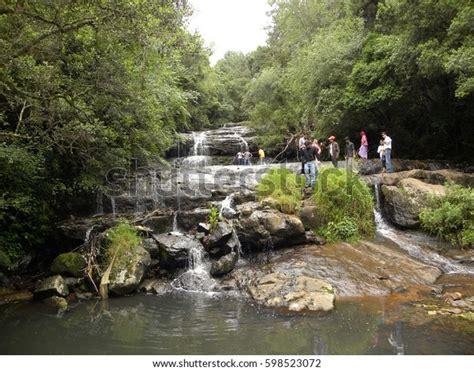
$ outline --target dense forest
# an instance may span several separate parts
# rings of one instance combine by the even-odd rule
[[[394,140],[394,156],[409,158],[445,158],[457,161],[471,161],[474,150],[473,136],[474,46],[474,9],[470,0],[272,0],[272,21],[267,44],[248,54],[230,52],[212,68],[209,62],[210,50],[206,48],[199,34],[187,31],[187,21],[192,10],[186,0],[48,1],[0,0],[0,188],[0,250],[12,259],[45,243],[53,223],[61,217],[64,200],[101,187],[105,170],[126,164],[133,158],[145,163],[162,161],[166,150],[173,146],[176,133],[215,126],[228,121],[245,121],[257,130],[262,145],[269,149],[280,147],[294,135],[306,131],[319,138],[334,134],[339,138],[348,135],[355,140],[361,128],[368,132],[372,151],[380,131],[387,130]]]

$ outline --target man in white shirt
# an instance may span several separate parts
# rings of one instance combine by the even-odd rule
[[[386,131],[382,132],[382,136],[384,144],[384,151],[386,168],[388,173],[392,173],[393,171],[393,167],[391,161],[392,141],[392,139],[388,136],[386,132],[384,132]]]

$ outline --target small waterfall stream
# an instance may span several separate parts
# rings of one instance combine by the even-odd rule
[[[171,285],[176,289],[191,292],[212,294],[216,285],[216,281],[210,276],[210,262],[205,257],[205,252],[202,247],[197,248],[193,246],[189,251],[188,262],[188,269],[173,281]]]
[[[375,215],[376,231],[377,234],[394,242],[403,250],[407,252],[411,256],[416,258],[428,264],[438,267],[446,274],[474,274],[474,268],[460,264],[453,260],[439,254],[427,246],[433,245],[437,243],[436,239],[421,232],[413,231],[400,231],[388,224],[383,217],[380,208],[380,189],[379,184],[375,184],[375,191],[376,207],[374,211]]]

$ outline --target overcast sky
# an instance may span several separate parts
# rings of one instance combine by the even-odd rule
[[[207,46],[212,48],[214,52],[210,59],[212,64],[223,57],[226,52],[230,50],[246,53],[256,49],[260,45],[264,45],[266,41],[266,31],[263,29],[270,24],[270,18],[265,14],[271,9],[266,0],[191,0],[189,1],[194,9],[194,14],[191,18],[189,24],[190,31],[198,31],[203,37]]]

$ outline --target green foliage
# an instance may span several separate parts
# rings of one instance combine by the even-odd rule
[[[427,231],[435,235],[439,238],[446,240],[458,247],[474,247],[474,189],[468,188],[453,184],[447,184],[446,196],[432,198],[430,207],[423,209],[419,215],[422,227]]]
[[[261,201],[268,200],[279,210],[284,213],[290,214],[296,212],[300,207],[302,196],[302,189],[305,183],[304,177],[296,174],[285,168],[277,168],[268,170],[266,174],[262,176],[257,186],[257,200]]]
[[[18,147],[14,145],[0,144],[0,187],[1,191],[0,200],[0,249],[14,262],[20,258],[25,251],[31,250],[45,241],[49,228],[48,223],[51,216],[51,211],[46,202],[50,196],[48,187],[41,188],[37,185],[43,181],[42,174],[44,165],[40,157],[35,155],[30,149]]]
[[[1,250],[0,251],[0,272],[6,272],[10,270],[12,266],[12,264],[11,260],[7,254]]]
[[[219,220],[219,210],[216,206],[212,205],[210,208],[210,213],[208,217],[208,222],[211,227],[211,229],[214,228],[217,224]]]
[[[320,233],[333,240],[342,239],[347,239],[352,240],[358,237],[373,237],[375,230],[373,208],[373,197],[367,185],[354,173],[331,167],[325,167],[320,170],[318,176],[313,197],[317,207],[316,211],[320,225]]]
[[[66,201],[100,188],[108,169],[127,166],[132,158],[143,164],[160,161],[166,150],[172,145],[175,132],[209,126],[219,110],[219,79],[208,63],[210,51],[206,49],[200,36],[186,31],[186,17],[191,13],[186,1],[163,0],[92,2],[67,0],[56,2],[21,1],[1,1],[0,10],[0,173],[0,244],[9,256],[20,255],[26,250],[40,247],[52,230],[50,224],[63,216]]]
[[[137,247],[142,243],[142,239],[138,234],[135,228],[125,220],[121,220],[118,225],[108,230],[106,236],[106,241],[104,253],[104,267],[107,268],[115,255],[115,259],[111,275],[113,275],[122,270],[130,268],[130,264],[137,258]]]
[[[441,158],[472,159],[474,148],[468,139],[474,136],[474,127],[471,123],[474,86],[474,9],[470,0],[449,1],[427,0],[420,1],[402,0],[385,1],[363,0],[272,1],[272,24],[267,45],[247,56],[253,76],[242,103],[259,137],[259,141],[267,146],[274,146],[286,142],[292,134],[307,131],[317,138],[327,138],[329,134],[339,137],[353,136],[364,128],[369,136],[370,152],[375,154],[377,137],[386,129],[394,140],[394,156],[409,158]],[[445,137],[454,133],[458,139],[448,152],[445,147]]]
[[[357,241],[360,237],[356,220],[352,218],[348,217],[342,217],[344,218],[337,222],[330,222],[325,226],[320,228],[319,232],[328,242],[345,241]]]

